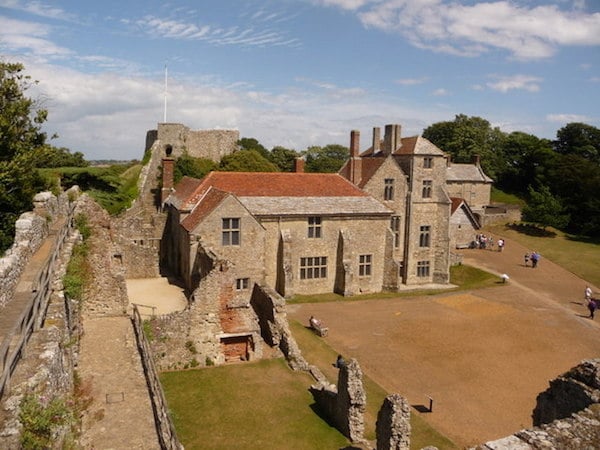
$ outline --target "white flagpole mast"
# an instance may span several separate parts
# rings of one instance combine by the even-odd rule
[[[166,123],[167,121],[167,90],[168,86],[167,81],[168,71],[166,63],[165,65],[165,71],[164,90],[164,115],[163,122]]]

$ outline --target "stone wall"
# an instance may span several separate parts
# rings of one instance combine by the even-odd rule
[[[477,446],[476,450],[507,450],[511,449],[530,450],[543,448],[554,449],[590,449],[597,448],[600,441],[600,359],[583,360],[579,365],[549,383],[549,388],[537,396],[537,403],[532,416],[535,427],[519,431],[513,435]]]
[[[23,270],[30,258],[39,248],[49,232],[49,224],[60,217],[66,217],[70,202],[68,197],[78,196],[79,189],[75,186],[57,197],[49,192],[37,193],[33,200],[34,207],[33,211],[23,213],[16,222],[16,231],[13,245],[6,251],[0,261],[0,301],[0,306],[4,306],[11,301]]]
[[[352,359],[339,369],[337,390],[321,383],[311,386],[310,390],[318,406],[332,421],[338,430],[353,442],[364,442],[364,414],[366,406],[366,394],[362,384],[362,372],[356,359]]]
[[[210,159],[216,162],[220,161],[222,157],[230,154],[237,150],[239,138],[239,130],[193,130],[181,124],[173,123],[159,123],[157,136],[162,146],[170,145],[173,150],[172,157],[180,157],[185,151],[192,157],[201,157]]]
[[[398,394],[391,394],[386,397],[378,414],[376,425],[377,445],[377,450],[410,450],[410,441],[411,427],[410,423],[411,407],[408,401],[403,397]]]
[[[11,378],[11,389],[4,393],[2,405],[4,419],[0,433],[0,447],[8,449],[21,448],[19,442],[22,428],[18,419],[21,401],[26,394],[32,394],[42,402],[47,402],[55,398],[70,399],[73,392],[73,376],[78,357],[78,339],[81,328],[76,309],[77,305],[65,298],[62,281],[74,245],[80,235],[74,230],[68,237],[54,266],[54,276],[52,282],[52,291],[42,328],[32,333],[24,353]],[[53,439],[58,448],[70,431],[71,423],[58,430]]]

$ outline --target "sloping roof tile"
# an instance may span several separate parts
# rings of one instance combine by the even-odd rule
[[[485,174],[478,164],[469,164],[451,163],[447,170],[447,181],[451,182],[456,181],[463,181],[480,182],[491,183],[494,181]]]
[[[189,215],[180,223],[187,231],[193,230],[204,217],[215,209],[229,194],[223,191],[216,189],[209,189]]]

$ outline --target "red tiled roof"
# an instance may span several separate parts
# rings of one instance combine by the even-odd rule
[[[213,187],[240,197],[244,196],[251,197],[339,197],[366,196],[366,194],[340,175],[336,174],[308,173],[240,172],[211,172],[197,184],[195,189],[190,192],[191,183],[185,177],[181,183],[186,183],[183,187],[185,192],[181,194],[179,183],[175,188],[176,196],[182,199],[188,207],[192,207],[210,187]]]
[[[203,217],[204,217],[216,208],[229,194],[217,189],[209,189],[202,199],[192,211],[181,223],[181,224],[185,230],[190,231],[194,229]]]
[[[464,201],[464,199],[462,198],[452,197],[450,198],[451,202],[451,214],[453,214]]]

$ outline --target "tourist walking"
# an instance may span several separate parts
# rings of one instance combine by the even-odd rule
[[[527,253],[524,255],[524,259],[525,267],[528,267],[528,265],[530,257],[529,253]]]
[[[540,255],[534,250],[531,255],[532,267],[532,268],[536,268],[540,258]]]
[[[497,244],[499,253],[503,251],[504,245],[505,243],[503,239],[498,239]]]
[[[598,306],[597,301],[597,300],[593,298],[590,298],[589,302],[588,300],[588,308],[590,312],[590,314],[589,318],[594,319],[594,313]]]
[[[584,292],[584,296],[585,300],[589,301],[591,299],[592,293],[592,289],[588,286],[587,285]]]

